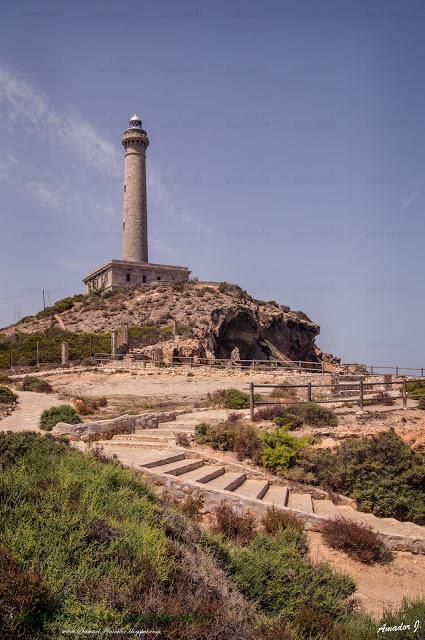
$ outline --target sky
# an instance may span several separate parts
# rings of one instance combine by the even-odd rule
[[[322,327],[317,343],[346,362],[425,367],[424,212],[425,6],[421,1],[339,1],[165,0],[80,1],[6,0],[0,3],[0,327],[41,309],[43,288],[47,303],[83,291],[82,276],[109,259],[121,257],[123,150],[120,139],[130,116],[137,111],[150,138],[147,161],[150,261],[189,266],[200,280],[235,282],[259,299],[274,300],[306,313]]]

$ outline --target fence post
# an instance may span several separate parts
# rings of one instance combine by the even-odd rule
[[[69,366],[69,343],[67,342],[62,342],[61,345],[61,362],[62,366],[66,367]]]
[[[395,368],[396,373],[395,374],[397,378],[399,374],[399,368],[397,365]]]
[[[407,407],[407,388],[406,381],[404,378],[403,383],[402,389],[403,403],[403,409],[406,409]]]
[[[321,367],[321,373],[324,374],[324,363],[322,360]]]
[[[359,405],[360,411],[363,411],[364,405],[364,386],[363,379],[360,379],[359,382]]]
[[[424,368],[422,368],[421,371],[421,377],[424,377]]]
[[[36,344],[36,363],[37,369],[39,366],[39,341],[37,341]]]
[[[307,392],[308,402],[312,402],[312,384],[310,380],[308,383],[307,390]]]
[[[372,364],[370,368],[371,370],[371,375],[375,374],[374,373],[373,365]]]
[[[298,369],[300,372],[301,368],[301,361],[298,361]]]
[[[254,383],[251,382],[250,385],[250,415],[252,421],[254,418]]]
[[[10,350],[9,359],[10,368],[12,371],[13,366],[12,368],[12,350]]]

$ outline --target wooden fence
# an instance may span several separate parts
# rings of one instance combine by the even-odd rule
[[[279,402],[279,398],[267,401],[263,399],[259,399],[256,393],[256,389],[306,389],[306,395],[305,400],[295,400],[294,402],[336,403],[358,403],[360,411],[364,411],[364,405],[367,400],[379,401],[379,399],[372,396],[368,392],[371,387],[383,387],[386,392],[394,385],[398,391],[398,395],[394,396],[386,396],[395,399],[401,397],[403,409],[407,409],[407,398],[415,399],[421,396],[408,393],[407,388],[407,379],[396,381],[370,382],[365,382],[362,378],[355,382],[342,382],[330,384],[314,384],[310,381],[302,384],[282,384],[278,385],[270,384],[259,384],[251,382],[249,387],[250,409],[251,419],[254,419],[255,409],[256,406],[265,405],[288,404],[288,401],[283,402]],[[314,389],[335,389],[336,386],[341,392],[345,391],[351,393],[354,391],[359,395],[342,395],[326,398],[314,398]]]

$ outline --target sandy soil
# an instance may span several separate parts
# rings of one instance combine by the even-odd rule
[[[355,594],[359,607],[378,619],[385,609],[398,607],[402,601],[403,597],[425,597],[425,556],[417,555],[407,552],[395,552],[393,561],[387,565],[367,565],[354,561],[342,552],[331,549],[325,545],[320,533],[309,531],[308,536],[310,548],[309,557],[315,562],[325,562],[331,565],[337,571],[348,574],[355,580],[357,587]]]

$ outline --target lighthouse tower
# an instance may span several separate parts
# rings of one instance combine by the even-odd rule
[[[123,260],[148,263],[147,205],[146,172],[146,151],[149,144],[148,136],[142,127],[141,119],[136,114],[129,120],[129,127],[125,130],[122,141],[125,150],[124,169],[124,198],[123,221]]]
[[[158,281],[188,280],[191,272],[187,267],[172,265],[155,264],[148,261],[147,187],[146,182],[146,152],[149,142],[146,132],[142,127],[142,121],[136,113],[129,121],[129,126],[123,134],[122,143],[125,149],[124,160],[124,195],[122,241],[122,259],[116,259],[110,260],[89,273],[83,280],[86,293],[107,291],[140,285],[148,285],[153,282]]]

